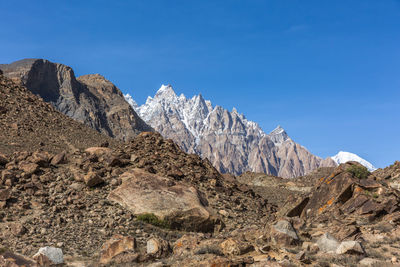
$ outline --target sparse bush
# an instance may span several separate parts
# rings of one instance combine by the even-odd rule
[[[359,179],[366,179],[370,174],[370,173],[366,167],[362,166],[353,165],[353,166],[348,167],[346,171],[350,173],[355,177]]]
[[[160,219],[155,215],[152,213],[144,213],[137,216],[137,220],[140,221],[159,227],[164,228],[170,228],[170,224],[166,221]]]

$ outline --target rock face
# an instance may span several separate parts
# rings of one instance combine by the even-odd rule
[[[71,67],[61,64],[55,63],[41,59],[26,59],[9,64],[4,64],[0,66],[6,76],[29,89],[31,92],[42,97],[44,101],[51,103],[57,110],[76,120],[81,122],[101,132],[113,137],[123,140],[129,140],[142,131],[150,131],[152,128],[142,121],[135,112],[125,100],[122,93],[117,87],[100,75],[97,74],[81,76],[77,80]]]
[[[179,144],[182,149],[189,153],[196,153],[204,158],[208,158],[219,171],[226,173],[240,174],[246,171],[260,172],[288,178],[303,175],[321,166],[337,166],[331,159],[324,160],[312,154],[305,148],[293,141],[282,128],[278,127],[269,134],[264,133],[262,129],[254,122],[248,120],[235,109],[231,112],[219,106],[213,107],[210,101],[206,100],[199,94],[188,100],[184,95],[177,96],[170,85],[163,85],[158,91],[154,98],[149,97],[144,105],[138,107],[130,95],[125,97],[143,119],[166,138],[170,138]]]
[[[209,212],[204,205],[208,201],[199,197],[199,193],[194,187],[180,183],[164,177],[149,173],[139,169],[133,169],[122,174],[120,178],[123,182],[118,188],[111,192],[108,198],[122,205],[136,215],[145,214],[153,214],[161,220],[168,222],[172,228],[200,231],[213,231],[213,223]]]
[[[116,141],[56,111],[54,107],[37,96],[25,88],[17,85],[4,76],[0,75],[0,152],[7,154],[17,151],[34,151],[40,149],[51,152],[61,152],[65,150],[69,150],[82,149],[91,146],[98,146],[103,143],[107,142],[111,146],[117,143]],[[38,165],[36,163],[28,164],[21,162],[27,172],[35,172]],[[43,164],[48,164],[47,158],[40,159],[38,154],[37,163]],[[4,156],[0,156],[1,164],[5,164],[7,160]]]

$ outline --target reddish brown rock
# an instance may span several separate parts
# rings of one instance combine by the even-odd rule
[[[106,264],[110,262],[114,257],[122,253],[127,252],[133,252],[136,247],[136,242],[134,238],[133,237],[118,235],[114,235],[111,239],[104,243],[101,249],[100,256],[100,261],[98,261],[102,264]]]
[[[26,173],[24,174],[30,175],[35,173],[39,170],[39,166],[38,164],[24,161],[22,162],[20,162],[18,166],[20,170],[21,170]]]
[[[104,181],[97,173],[90,171],[92,172],[87,173],[83,178],[83,179],[85,183],[88,187],[93,187],[100,184],[104,182]]]
[[[167,178],[146,172],[140,169],[133,169],[121,175],[120,178],[123,182],[120,186],[109,194],[109,199],[119,203],[136,215],[148,213],[156,215],[159,219],[167,221],[172,228],[200,231],[213,231],[214,225],[214,221],[210,213],[203,204],[204,202],[199,198],[200,194],[195,188],[187,184],[175,182]]]

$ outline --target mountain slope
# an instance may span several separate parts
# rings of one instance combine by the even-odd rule
[[[354,161],[358,162],[364,166],[370,171],[373,171],[377,169],[369,162],[364,159],[353,153],[341,151],[339,153],[332,157],[331,157],[338,165],[342,163],[345,163],[349,161]]]
[[[151,127],[144,123],[125,100],[122,93],[117,87],[100,75],[87,75],[76,78],[72,68],[62,64],[55,63],[41,59],[24,59],[13,63],[0,65],[5,75],[17,83],[23,85],[33,93],[40,96],[47,102],[51,103],[56,109],[70,117],[112,137],[115,137],[122,140],[129,140],[142,131],[150,131]]]
[[[55,153],[67,150],[83,149],[92,146],[98,146],[103,143],[116,144],[117,141],[90,128],[74,120],[55,110],[53,106],[45,102],[39,97],[33,94],[25,88],[17,85],[7,78],[0,74],[0,152],[10,154],[17,151],[34,151],[40,149]]]
[[[307,149],[294,142],[287,134],[284,129],[279,126],[269,134],[264,132],[257,123],[248,120],[234,108],[231,112],[219,106],[213,106],[210,101],[206,100],[200,95],[188,98],[183,95],[177,96],[171,85],[162,85],[153,98],[149,97],[144,105],[138,106],[130,95],[125,96],[142,118],[165,137],[170,138],[179,144],[182,149],[189,153],[195,153],[210,160],[219,171],[238,174],[248,171],[260,172],[285,177],[293,177],[303,175],[321,166],[333,166],[337,165],[330,159],[324,160],[311,154]]]

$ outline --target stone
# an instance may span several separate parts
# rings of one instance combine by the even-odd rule
[[[35,151],[30,158],[30,160],[31,162],[36,164],[41,167],[47,167],[49,163],[52,156],[48,153],[47,152]]]
[[[295,230],[291,224],[291,223],[285,220],[281,220],[274,224],[271,228],[271,237],[273,242],[278,245],[282,245],[287,246],[296,245],[299,241],[299,239],[297,235]]]
[[[132,169],[122,174],[119,178],[123,181],[121,185],[109,193],[108,199],[118,203],[136,215],[145,214],[153,214],[159,219],[168,222],[171,228],[193,231],[213,232],[215,221],[208,210],[204,205],[205,201],[200,198],[199,193],[193,186],[179,182],[174,182],[167,178],[146,172],[140,169]]]
[[[336,251],[336,254],[361,254],[359,255],[365,254],[363,247],[362,247],[360,242],[356,241],[343,241],[339,246]]]
[[[83,177],[83,179],[85,183],[88,187],[93,187],[104,182],[104,181],[97,173],[90,171]]]
[[[324,252],[335,253],[340,244],[338,241],[336,241],[338,240],[328,233],[324,233],[317,241],[317,244],[320,250]]]
[[[42,258],[44,257],[40,256],[41,254],[46,257],[47,257],[49,261],[53,264],[61,264],[64,262],[62,249],[53,247],[41,247],[37,253],[32,257],[35,259]]]
[[[191,253],[198,245],[202,239],[202,234],[186,234],[174,242],[173,247],[172,245],[173,254],[177,256],[185,256]]]
[[[224,255],[240,255],[241,253],[238,242],[235,240],[231,238],[228,238],[228,239],[224,241],[220,244],[221,250]]]
[[[10,189],[1,189],[0,192],[0,201],[4,201],[8,200],[11,196],[11,193]]]
[[[50,163],[50,164],[54,166],[57,165],[62,164],[66,162],[66,153],[64,152],[60,152],[62,153],[59,153],[53,157]]]
[[[152,256],[156,258],[158,258],[167,254],[168,254],[169,250],[169,246],[167,241],[156,238],[152,238],[148,240],[146,246],[146,250],[147,254]]]
[[[92,155],[100,156],[105,154],[109,154],[111,153],[111,149],[110,148],[102,147],[92,147],[85,149],[85,153],[86,152]]]
[[[18,166],[20,170],[21,170],[27,174],[28,175],[34,174],[35,173],[39,170],[39,166],[38,164],[24,161],[21,161]]]
[[[131,252],[135,250],[136,246],[136,241],[133,237],[127,236],[123,236],[118,234],[118,235],[111,236],[113,237],[105,243],[104,243],[101,249],[100,258],[100,263],[102,264],[106,264],[110,262],[114,257],[122,253],[127,252]]]

